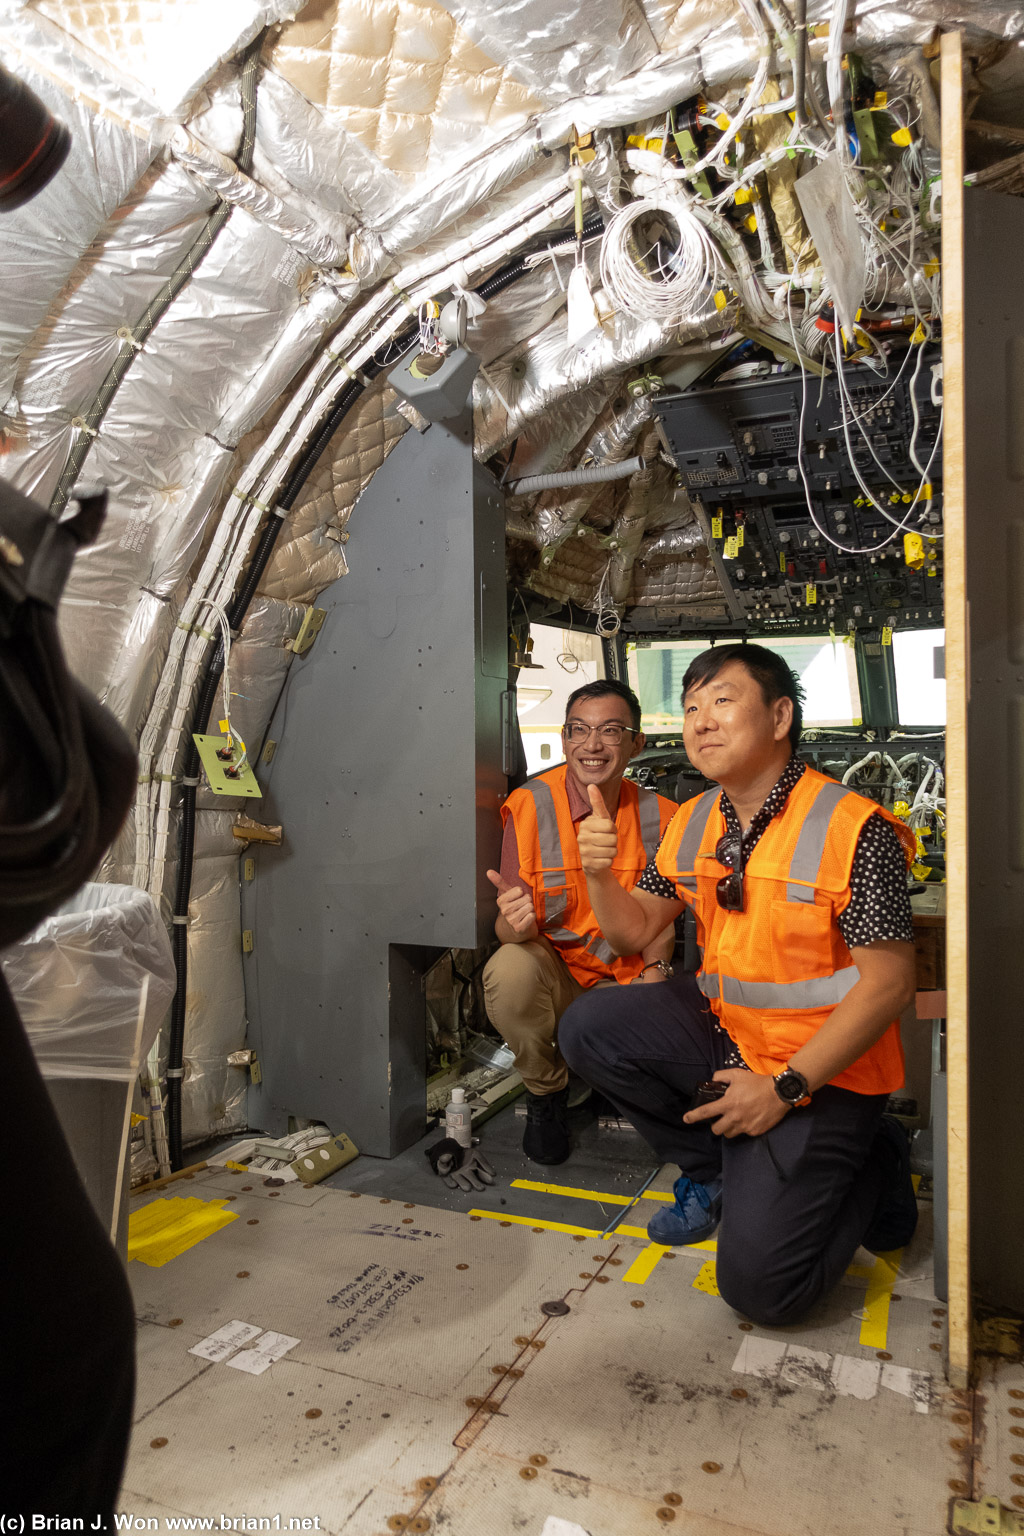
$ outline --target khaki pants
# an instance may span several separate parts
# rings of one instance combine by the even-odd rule
[[[515,1064],[529,1092],[544,1096],[566,1087],[569,1071],[557,1048],[557,1023],[571,1002],[587,991],[574,977],[554,947],[544,940],[502,944],[485,966],[483,980],[487,1011],[490,1021],[515,1054]],[[615,985],[611,981],[597,985]]]

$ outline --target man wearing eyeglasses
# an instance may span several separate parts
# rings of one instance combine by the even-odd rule
[[[881,1253],[900,1247],[911,1238],[917,1221],[907,1139],[896,1122],[882,1118],[887,1096],[904,1082],[898,1017],[915,995],[915,964],[906,871],[914,851],[914,836],[892,814],[804,765],[795,754],[801,727],[801,686],[782,657],[757,645],[726,645],[704,652],[691,663],[683,681],[684,743],[692,764],[719,786],[679,807],[654,860],[632,894],[611,876],[617,829],[601,810],[599,789],[588,790],[595,814],[580,826],[579,851],[594,914],[610,944],[623,953],[640,949],[689,903],[696,913],[703,952],[702,971],[633,994],[593,995],[574,1004],[561,1022],[561,1046],[569,1065],[621,1107],[663,1160],[680,1165],[673,1206],[659,1208],[647,1228],[652,1240],[671,1245],[702,1241],[718,1228],[717,1279],[721,1295],[737,1310],[769,1327],[797,1321],[839,1280],[860,1243]]]
[[[605,941],[590,905],[576,841],[581,823],[593,813],[587,790],[600,790],[604,814],[616,832],[616,849],[607,867],[610,879],[630,891],[654,854],[676,808],[670,801],[623,779],[624,770],[644,745],[639,700],[626,686],[611,679],[578,688],[569,698],[562,734],[566,763],[534,777],[513,792],[502,806],[504,830],[500,871],[487,871],[499,893],[496,935],[502,945],[484,968],[484,987],[489,1018],[512,1049],[527,1091],[527,1119],[523,1147],[530,1159],[548,1165],[561,1163],[569,1156],[568,1072],[557,1045],[558,1022],[567,1006],[591,987],[658,978],[668,971],[674,936],[670,925],[630,953],[618,953]]]

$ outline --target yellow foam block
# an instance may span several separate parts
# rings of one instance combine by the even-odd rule
[[[195,1197],[155,1199],[130,1214],[127,1255],[129,1261],[137,1260],[151,1267],[160,1267],[236,1219],[239,1213],[224,1209],[226,1198],[205,1201]]]

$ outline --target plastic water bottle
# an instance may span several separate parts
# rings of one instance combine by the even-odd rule
[[[469,1149],[472,1143],[471,1126],[471,1110],[465,1099],[465,1090],[460,1087],[454,1087],[451,1092],[451,1099],[446,1108],[445,1116],[446,1134],[464,1148]]]

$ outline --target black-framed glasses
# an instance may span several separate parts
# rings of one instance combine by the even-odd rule
[[[730,873],[717,881],[716,888],[716,897],[719,907],[730,912],[742,912],[744,908],[743,883],[743,852],[741,835],[730,832],[719,839],[715,849],[715,861],[732,867]]]
[[[577,744],[584,742],[594,733],[610,745],[617,746],[621,744],[624,733],[628,731],[635,736],[637,732],[636,728],[624,725],[620,722],[609,721],[597,726],[591,726],[583,722],[574,720],[565,722],[563,726],[563,734],[570,743]]]

